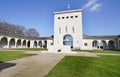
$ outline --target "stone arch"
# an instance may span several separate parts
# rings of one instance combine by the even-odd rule
[[[42,45],[42,41],[39,41],[38,44],[38,45],[41,49]]]
[[[47,48],[47,41],[45,40],[44,42],[44,46],[42,47]]]
[[[26,46],[26,40],[23,40],[23,45],[21,46],[25,48]]]
[[[115,41],[111,40],[108,42],[108,48],[111,50],[115,49],[114,42]]]
[[[21,39],[18,39],[17,41],[17,45],[16,43],[17,48],[21,48]]]
[[[2,37],[0,42],[1,44],[1,48],[7,48],[8,46],[8,38],[6,37]]]
[[[73,37],[70,35],[68,34],[64,36],[63,39],[63,45],[67,45],[71,46],[72,49],[73,47]]]
[[[120,39],[119,41],[119,45],[118,49],[120,50]]]
[[[9,42],[9,48],[15,48],[15,38],[11,38]]]
[[[104,40],[102,40],[100,44],[100,48],[103,49],[107,49],[107,42]]]
[[[30,39],[27,43],[27,47],[30,48]]]
[[[37,41],[34,41],[34,47],[37,48]]]
[[[92,43],[92,47],[94,48],[98,48],[98,41],[96,40],[95,39]]]

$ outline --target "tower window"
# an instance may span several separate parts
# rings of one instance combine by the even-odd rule
[[[78,16],[75,16],[75,18],[78,18]]]
[[[60,19],[60,17],[57,18]]]
[[[73,18],[73,16],[70,17]]]
[[[67,16],[66,18],[68,19],[70,17]]]
[[[64,19],[64,17],[61,18]]]
[[[84,43],[84,46],[87,46],[87,43]]]

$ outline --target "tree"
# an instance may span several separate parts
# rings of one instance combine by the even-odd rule
[[[31,29],[26,30],[25,35],[26,37],[30,38],[34,38],[39,37],[39,33],[33,28],[29,28]]]
[[[26,30],[23,26],[19,26],[19,25],[15,27],[16,29],[14,31],[15,35],[21,37],[25,37],[25,30]]]
[[[23,37],[34,38],[39,37],[39,33],[33,28],[31,28],[27,30],[22,26],[13,24],[10,24],[6,22],[1,22],[0,20],[0,35],[4,35],[16,37]]]
[[[7,23],[8,22],[0,22],[0,34],[3,35],[12,36],[17,37],[15,36],[20,37],[24,37],[24,33],[25,29],[23,26],[16,25]]]

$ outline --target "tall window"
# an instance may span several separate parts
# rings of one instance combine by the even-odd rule
[[[59,33],[61,33],[61,28],[59,26]]]
[[[66,34],[68,31],[68,29],[66,25]]]
[[[63,45],[68,45],[72,47],[73,47],[73,37],[70,35],[65,35],[63,38]]]
[[[74,25],[72,29],[73,31],[73,33],[75,33],[74,29]]]

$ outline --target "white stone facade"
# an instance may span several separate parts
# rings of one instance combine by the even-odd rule
[[[26,39],[13,37],[5,36],[0,36],[0,49],[5,48],[48,48],[51,44],[52,40],[50,39]]]
[[[66,36],[69,35],[67,36],[71,36],[71,47],[73,48],[77,48],[81,49],[82,47],[82,41],[83,43],[82,38],[83,40],[82,31],[82,10],[70,10],[72,11],[68,11],[56,12],[54,14],[54,47],[52,47],[51,46],[49,50],[51,51],[51,47],[52,49],[52,51],[56,51],[55,52],[59,50],[63,51],[62,52],[66,51],[70,51],[71,49],[69,45],[65,45],[63,44],[67,44],[67,41],[66,42],[64,37],[66,37],[66,40],[67,38]],[[68,41],[68,44],[70,42]],[[68,39],[69,40],[69,37],[68,38]]]
[[[47,48],[49,52],[71,52],[71,49],[87,50],[98,49],[113,49],[120,50],[120,35],[112,36],[91,36],[83,35],[82,28],[82,10],[80,9],[78,10],[70,10],[66,11],[54,12],[54,38],[50,37],[44,38],[43,37],[38,39],[27,39],[13,37],[5,36],[0,35],[0,48]]]
[[[54,19],[55,20],[54,23],[54,45],[57,46],[63,46],[63,42],[64,40],[63,39],[65,35],[71,35],[73,39],[73,48],[77,48],[82,47],[82,38],[83,40],[82,33],[82,10],[74,10],[70,11],[57,12],[53,13],[55,14]]]
[[[70,10],[66,11],[54,12],[54,45],[49,47],[49,51],[55,52],[59,52],[59,50],[62,52],[68,52],[66,51],[70,52],[72,48],[73,49],[89,50],[96,49],[118,49],[116,50],[120,49],[120,42],[119,42],[120,40],[116,41],[115,38],[117,37],[112,38],[112,37],[105,36],[104,39],[102,35],[102,37],[97,37],[99,38],[95,37],[89,38],[90,39],[83,38],[82,25],[82,10],[80,9],[78,10]],[[67,40],[66,38],[65,40],[65,36],[68,36]]]

